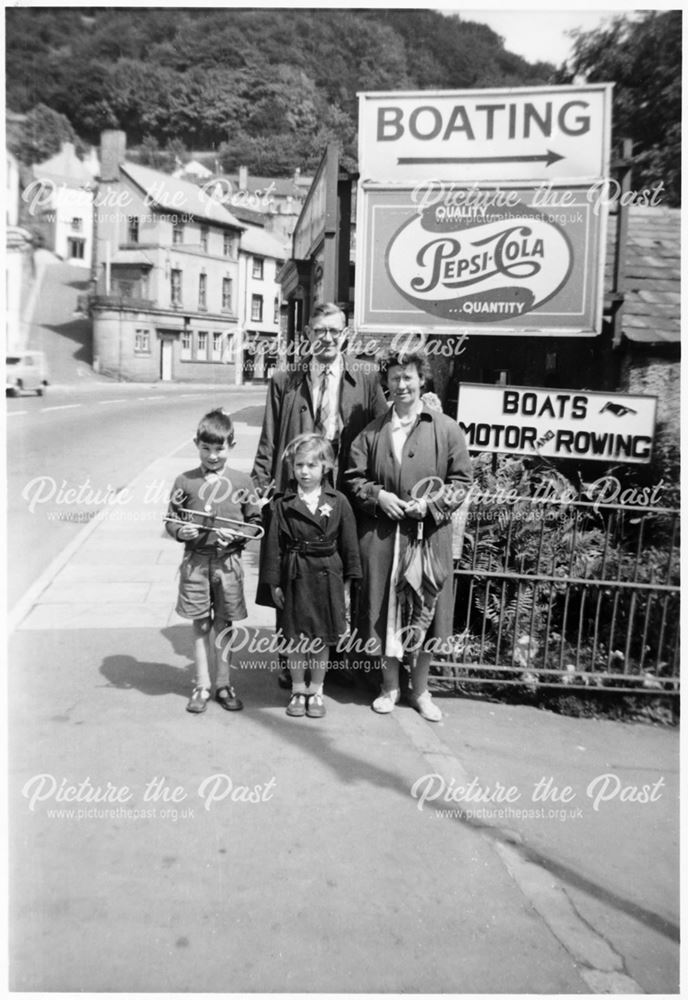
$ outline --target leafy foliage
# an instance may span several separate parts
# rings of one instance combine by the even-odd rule
[[[511,677],[535,688],[543,679],[560,680],[553,671],[566,671],[565,682],[583,684],[605,682],[605,675],[622,674],[635,684],[663,688],[673,670],[671,649],[677,640],[677,593],[644,589],[643,585],[679,585],[678,542],[672,513],[642,514],[642,510],[621,511],[585,504],[586,498],[561,474],[543,463],[502,458],[494,470],[490,455],[474,460],[479,499],[471,505],[462,554],[457,624],[462,637],[456,660],[511,668]],[[639,584],[637,590],[617,582]]]
[[[63,142],[73,142],[78,151],[83,148],[72,125],[67,118],[43,104],[38,104],[27,116],[20,129],[8,132],[8,146],[13,154],[24,163],[39,163],[59,152]]]
[[[666,203],[673,206],[680,205],[682,12],[678,10],[646,11],[636,18],[617,16],[605,27],[593,31],[573,33],[574,45],[572,64],[561,74],[561,82],[569,82],[581,76],[590,82],[614,82],[613,130],[615,139],[630,138],[634,141],[634,187],[641,188],[663,181],[666,191]]]
[[[7,11],[7,101],[13,111],[24,112],[41,103],[66,116],[80,135],[95,143],[102,128],[124,128],[130,144],[148,142],[143,156],[153,156],[152,140],[162,147],[174,138],[188,147],[215,150],[226,170],[245,163],[253,173],[270,176],[315,168],[328,141],[337,140],[343,151],[343,165],[356,169],[357,92],[362,90],[417,89],[550,83],[554,68],[540,63],[536,68],[503,48],[502,40],[487,27],[430,10],[150,8],[14,8]]]

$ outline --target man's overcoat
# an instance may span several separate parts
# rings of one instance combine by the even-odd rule
[[[272,377],[269,385],[262,429],[251,475],[256,487],[265,490],[274,479],[276,493],[283,492],[288,482],[288,471],[282,467],[281,457],[287,445],[299,434],[314,432],[314,403],[310,388],[309,371],[307,367],[301,370],[276,372]],[[333,480],[336,487],[340,488],[347,462],[351,443],[372,419],[386,412],[387,406],[377,373],[364,370],[365,364],[345,356],[343,362],[339,409],[341,429],[336,468]]]

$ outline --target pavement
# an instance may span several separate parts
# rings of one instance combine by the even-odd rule
[[[191,627],[173,613],[181,548],[161,528],[167,489],[178,472],[194,463],[195,449],[187,443],[159,460],[87,524],[14,610],[9,646],[10,990],[39,992],[570,993],[677,993],[679,988],[679,733],[671,728],[559,716],[530,707],[436,694],[445,718],[433,726],[404,704],[384,718],[370,711],[371,692],[363,677],[353,689],[326,682],[326,719],[288,719],[285,694],[276,684],[272,612],[254,605],[258,555],[253,542],[244,558],[249,615],[236,656],[243,713],[225,713],[215,702],[199,717],[184,712],[192,681]],[[248,472],[257,443],[258,428],[240,423],[230,466]]]

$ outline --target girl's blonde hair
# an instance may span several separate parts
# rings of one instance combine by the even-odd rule
[[[325,473],[333,471],[335,462],[334,454],[331,444],[325,437],[314,433],[304,433],[293,439],[287,446],[284,452],[283,459],[287,464],[289,475],[293,477],[296,458],[298,454],[304,454],[315,455],[318,461],[322,463]]]

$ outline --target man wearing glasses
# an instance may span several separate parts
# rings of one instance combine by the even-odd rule
[[[334,486],[340,490],[352,442],[370,422],[388,410],[377,372],[364,371],[342,352],[347,333],[345,315],[335,303],[324,303],[315,307],[307,332],[310,350],[309,364],[301,369],[276,372],[270,379],[262,429],[251,475],[256,490],[265,496],[274,482],[275,492],[282,492],[287,482],[287,471],[282,462],[282,456],[288,443],[300,434],[313,432],[323,434],[331,442],[335,455]],[[354,682],[347,670],[333,670],[333,677],[345,684]],[[265,587],[259,586],[257,600],[260,605],[273,605]],[[279,677],[280,686],[289,687],[291,683],[289,670],[283,670]]]
[[[316,306],[307,332],[310,348],[310,359],[307,369],[276,372],[270,380],[262,430],[251,476],[258,491],[265,493],[273,482],[276,492],[281,492],[286,484],[286,471],[282,466],[281,457],[288,443],[298,435],[311,432],[323,434],[332,444],[336,459],[335,486],[339,490],[353,440],[372,420],[386,412],[387,406],[377,373],[363,370],[342,354],[346,333],[346,316],[336,304],[327,303]]]

